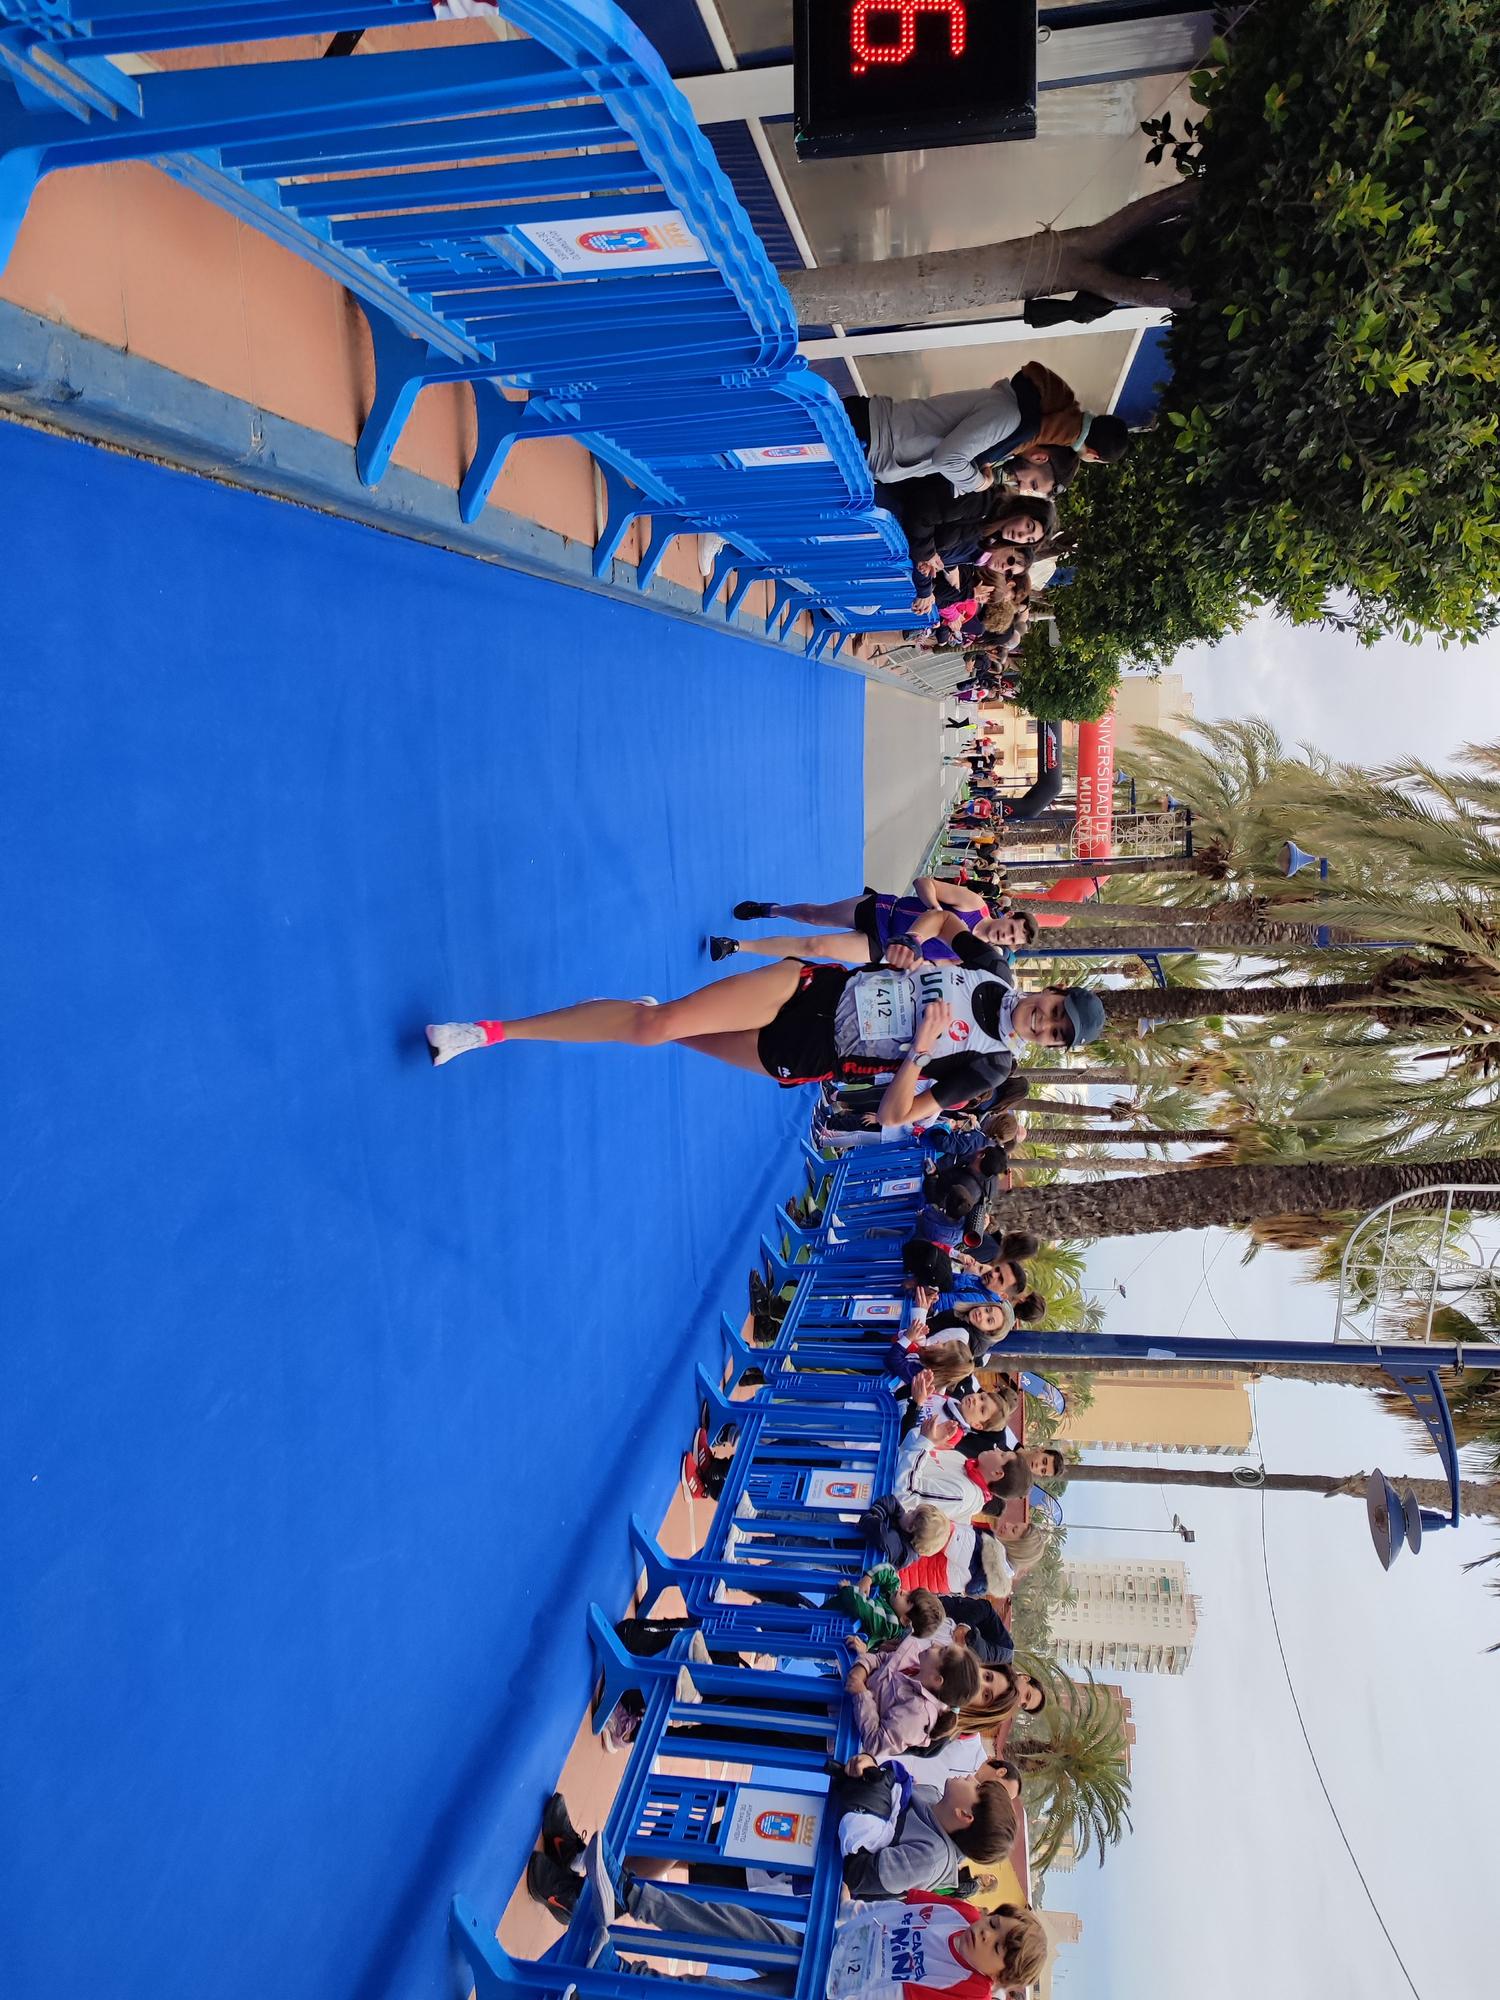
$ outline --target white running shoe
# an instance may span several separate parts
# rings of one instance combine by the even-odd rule
[[[484,1029],[476,1022],[429,1024],[425,1031],[433,1066],[441,1066],[461,1054],[485,1047],[488,1039]]]
[[[700,534],[697,538],[697,558],[700,574],[707,579],[712,575],[717,559],[725,544],[724,538],[716,534]]]
[[[675,1699],[680,1705],[702,1705],[704,1698],[696,1686],[686,1666],[679,1668],[674,1690]]]

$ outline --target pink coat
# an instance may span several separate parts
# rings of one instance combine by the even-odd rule
[[[902,1751],[928,1744],[934,1724],[944,1712],[943,1704],[907,1670],[914,1667],[929,1643],[909,1636],[888,1653],[879,1656],[871,1671],[866,1690],[850,1695],[863,1750],[880,1760],[897,1755]]]

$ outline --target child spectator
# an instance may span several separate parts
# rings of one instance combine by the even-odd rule
[[[919,1429],[905,1440],[898,1457],[893,1492],[902,1505],[932,1504],[954,1522],[968,1521],[995,1502],[1023,1496],[1032,1482],[1029,1468],[1008,1451],[990,1446],[971,1459],[950,1447],[938,1446],[931,1435]]]
[[[858,1755],[831,1782],[830,1808],[839,1814],[844,1883],[852,1895],[865,1899],[898,1896],[912,1890],[952,1891],[968,1859],[987,1864],[1001,1860],[1014,1846],[1018,1830],[1014,1806],[999,1775],[983,1766],[974,1775],[949,1777],[941,1789],[914,1782],[902,1764],[880,1766],[869,1755]]]
[[[877,1645],[909,1636],[921,1639],[931,1637],[943,1624],[947,1615],[938,1599],[923,1588],[908,1593],[903,1587],[897,1569],[883,1562],[862,1576],[856,1584],[845,1584],[829,1599],[832,1606],[857,1621],[862,1637]]]
[[[929,1646],[910,1636],[876,1658],[856,1638],[849,1642],[855,1658],[845,1680],[863,1750],[882,1758],[898,1755],[902,1749],[939,1741],[954,1731],[956,1709],[977,1697],[983,1685],[982,1671],[973,1656],[960,1644]]]
[[[932,1636],[938,1640],[962,1634],[963,1642],[981,1663],[987,1666],[1008,1666],[1014,1658],[1014,1642],[1009,1629],[989,1597],[966,1594],[941,1594],[937,1600],[944,1612],[944,1622]]]
[[[989,1437],[992,1443],[1004,1433],[1017,1404],[988,1387],[975,1387],[953,1395],[938,1394],[935,1370],[926,1367],[916,1378],[903,1421],[902,1438],[926,1425],[937,1426],[927,1434],[939,1448],[957,1449],[976,1437]],[[968,1350],[953,1342],[957,1366],[962,1367]],[[964,1455],[976,1458],[985,1447],[981,1445]],[[1041,1476],[1056,1477],[1061,1475],[1049,1473]]]
[[[1129,432],[1120,418],[1084,412],[1069,384],[1038,361],[1029,361],[1011,378],[1002,377],[986,388],[942,393],[927,398],[845,397],[844,407],[877,483],[897,483],[925,476],[944,477],[957,493],[969,493],[995,485],[993,465],[1034,444],[1056,444],[1078,450],[1085,459],[1119,459],[1128,443]]]
[[[953,1531],[953,1523],[938,1507],[925,1503],[907,1507],[892,1494],[876,1499],[859,1520],[861,1530],[893,1565],[904,1570],[911,1564],[936,1555],[944,1548]],[[913,1586],[903,1573],[903,1582],[908,1589]]]
[[[1031,1909],[1006,1903],[987,1915],[959,1900],[909,1892],[906,1897],[852,1905],[835,1931],[824,1991],[828,2000],[996,2000],[1008,1988],[1032,1984],[1046,1967],[1049,1949],[1046,1931]],[[584,1856],[588,1879],[593,1888],[594,1935],[582,1941],[584,1961],[608,1968],[612,1954],[608,1930],[621,1907],[640,1924],[676,1935],[691,1934],[724,1946],[749,1941],[801,1948],[802,1932],[750,1909],[700,1900],[638,1878],[619,1866],[606,1844],[596,1836]],[[777,1966],[733,1984],[754,1996],[790,1995],[798,1981],[797,1969]],[[626,1973],[651,1970],[629,1960],[618,1961]],[[642,1932],[639,1950],[651,1950],[650,1934]],[[705,1983],[722,1986],[723,1980],[711,1969]]]

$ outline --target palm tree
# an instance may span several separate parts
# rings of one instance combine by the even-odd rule
[[[1361,1472],[1343,1476],[1267,1473],[1249,1483],[1228,1469],[1203,1470],[1174,1467],[1109,1465],[1079,1463],[1068,1466],[1068,1481],[1192,1487],[1249,1492],[1294,1492],[1333,1497],[1347,1496],[1363,1499],[1367,1473]],[[1500,1482],[1465,1481],[1460,1487],[1462,1512],[1471,1517],[1500,1520]],[[1402,1479],[1397,1482],[1402,1491],[1409,1488],[1422,1506],[1446,1512],[1452,1502],[1448,1480]],[[1281,1373],[1267,1369],[1260,1373]]]
[[[1017,1163],[1021,1168],[1044,1167],[1059,1174],[1080,1173],[1092,1176],[1127,1175],[1133,1178],[1185,1173],[1195,1162],[1149,1158],[1122,1158],[1101,1149],[1050,1154],[1029,1147],[1027,1157]],[[1028,1185],[1037,1184],[1028,1174]],[[1003,1227],[1003,1214],[996,1214]]]
[[[1398,1029],[1432,1031],[1447,1028],[1455,1040],[1463,1039],[1467,1021],[1487,1040],[1500,1038],[1500,967],[1425,965],[1422,961],[1403,959],[1394,962],[1378,980],[1358,984],[1341,982],[1214,988],[1177,988],[1152,994],[1135,989],[1100,991],[1106,1020],[1127,1021],[1141,1016],[1166,1023],[1211,1018],[1343,1013],[1357,1016],[1361,1021]]]
[[[1455,1183],[1475,1183],[1500,1190],[1500,1156],[1429,1161],[1387,1161],[1339,1165],[1315,1159],[1292,1164],[1185,1166],[1165,1175],[1118,1178],[1107,1182],[1016,1188],[994,1203],[993,1217],[1006,1228],[1024,1230],[1043,1238],[1077,1240],[1216,1227],[1238,1227],[1269,1217],[1366,1213],[1394,1196]],[[1472,1209],[1500,1204],[1497,1196],[1465,1195],[1465,1206]]]
[[[1048,862],[1038,862],[1022,856],[1011,866],[1009,857],[1002,854],[1008,877],[1013,874],[1019,881],[1039,876],[1068,875],[1104,876],[1160,874],[1198,876],[1221,882],[1227,873],[1227,864],[1215,849],[1199,849],[1195,841],[1195,851],[1192,855],[1181,854],[1158,857],[1134,856],[1082,860],[1077,858]]]
[[[1056,933],[1056,951],[1101,950],[1128,956],[1147,951],[1178,950],[1272,957],[1287,951],[1319,949],[1320,924],[1253,919],[1238,921],[1179,922],[1186,912],[1158,911],[1153,919],[1133,924],[1128,930],[1109,923],[1073,924]],[[1040,939],[1028,952],[1028,959],[1049,957],[1046,942]],[[1111,906],[1100,903],[1090,914],[1107,912]]]
[[[1047,1686],[1049,1701],[1040,1718],[1015,1726],[1005,1750],[1021,1771],[1023,1796],[1035,1837],[1028,1850],[1033,1871],[1043,1873],[1069,1838],[1078,1857],[1095,1851],[1102,1866],[1105,1851],[1131,1829],[1129,1754],[1122,1713],[1115,1699],[1092,1681],[1073,1681],[1037,1655],[1026,1653],[1022,1663]]]
[[[1089,1086],[1098,1085],[1128,1085],[1138,1081],[1143,1071],[1135,1067],[1093,1067],[1081,1062],[1071,1067],[1053,1067],[1025,1064],[1019,1072],[1032,1084],[1060,1083]]]
[[[1173,1144],[1223,1144],[1232,1136],[1226,1130],[1216,1127],[1174,1129],[1117,1125],[1099,1129],[1087,1125],[1075,1128],[1057,1126],[1049,1123],[1037,1129],[1036,1138],[1049,1146],[1069,1143],[1108,1147],[1138,1146],[1154,1142]]]
[[[1033,1092],[1024,1103],[1027,1117],[1049,1119],[1055,1117],[1078,1117],[1088,1120],[1123,1121],[1135,1108],[1129,1100],[1117,1100],[1104,1104],[1077,1102],[1061,1098],[1050,1098]]]
[[[1180,740],[1158,731],[1143,732],[1144,747],[1132,759],[1153,786],[1193,807],[1194,855],[1060,864],[1061,871],[1101,876],[1108,883],[1116,874],[1163,876],[1162,889],[1173,891],[1172,900],[1147,912],[1158,927],[1153,936],[1191,920],[1213,925],[1262,919],[1256,899],[1242,894],[1225,904],[1222,891],[1208,886],[1270,866],[1283,836],[1273,829],[1284,779],[1306,768],[1289,754],[1272,726],[1261,718],[1219,723],[1195,723]],[[1089,910],[1090,925],[1069,922],[1068,940],[1082,945],[1085,931],[1112,921],[1108,898]],[[1282,941],[1287,946],[1311,945],[1322,910],[1306,911],[1307,923]],[[1042,872],[1022,857],[1009,872],[1017,878]],[[1265,947],[1268,942],[1258,931],[1245,948]],[[1227,940],[1205,948],[1232,949]]]
[[[1206,926],[1258,920],[1268,914],[1264,900],[1250,896],[1223,897],[1216,894],[1213,901],[1200,903],[1171,901],[1139,902],[1116,900],[1106,893],[1099,899],[1074,906],[1065,926],[1051,928],[1050,934],[1065,942],[1080,928],[1082,919],[1105,926],[1154,924],[1190,930]],[[1094,864],[1079,863],[1079,872],[1084,872]],[[1322,913],[1316,906],[1310,906],[1314,917]],[[1043,942],[1050,933],[1044,930]],[[1053,906],[1061,912],[1065,906]]]

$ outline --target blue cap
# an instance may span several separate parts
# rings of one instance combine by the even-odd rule
[[[1076,1048],[1096,1040],[1103,1031],[1105,1024],[1105,1014],[1101,1000],[1093,990],[1082,986],[1075,986],[1065,991],[1065,1009],[1073,1030],[1070,1047]]]

